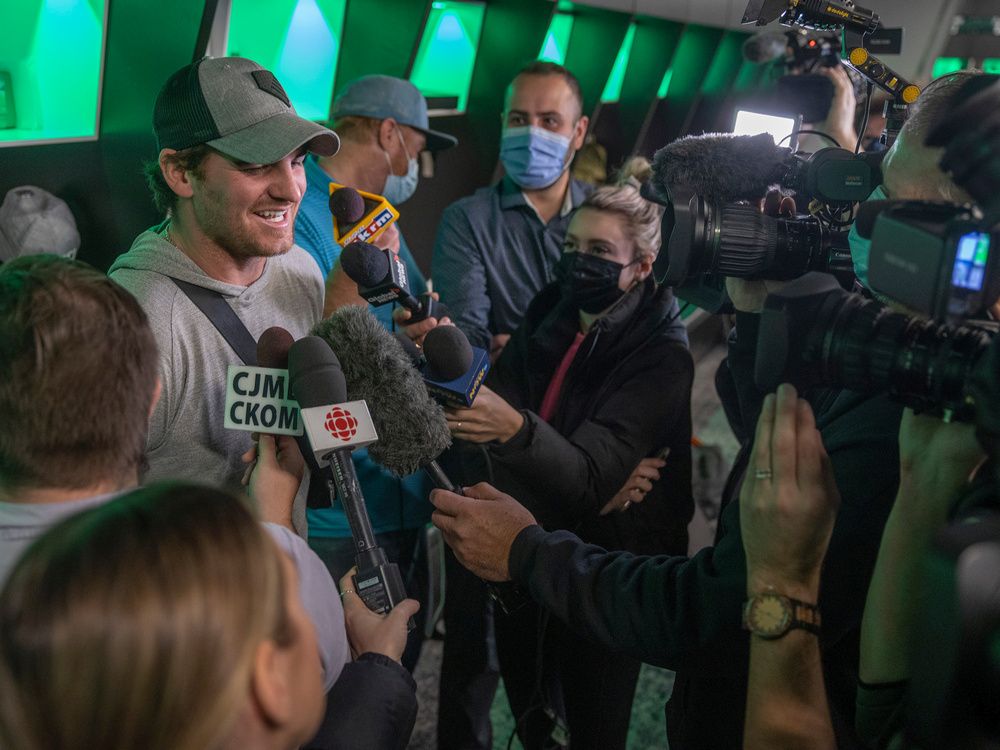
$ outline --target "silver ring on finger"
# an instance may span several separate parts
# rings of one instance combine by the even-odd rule
[[[755,479],[759,480],[766,479],[771,479],[773,475],[773,471],[769,468],[767,469],[763,469],[757,468],[754,474]]]
[[[622,512],[626,511],[630,507],[632,503],[631,500],[626,500],[624,504],[622,505],[621,510]]]

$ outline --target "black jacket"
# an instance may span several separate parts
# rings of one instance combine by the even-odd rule
[[[512,578],[531,591],[533,598],[583,634],[644,661],[678,671],[667,712],[669,745],[675,750],[741,748],[749,653],[749,635],[740,628],[742,602],[746,596],[746,565],[740,530],[739,503],[731,500],[721,516],[715,545],[690,558],[665,556],[641,557],[585,544],[568,532],[546,532],[537,526],[523,530],[512,546],[509,561]],[[847,391],[825,391],[811,396],[823,440],[831,459],[842,502],[824,565],[820,599],[823,627],[821,639],[828,693],[841,747],[855,747],[852,725],[857,674],[859,631],[867,589],[884,526],[898,485],[898,428],[902,408],[883,395],[867,396]],[[755,419],[761,399],[752,384],[753,354],[756,348],[757,316],[742,316],[737,326],[738,338],[730,344],[729,367],[740,402],[726,411]],[[746,445],[732,473],[741,477],[750,445]],[[740,481],[731,481],[729,493],[735,499]]]
[[[578,309],[563,298],[558,283],[546,287],[533,299],[520,328],[515,332],[487,379],[488,385],[526,416],[523,429],[506,443],[489,447],[496,485],[526,505],[546,527],[575,529],[583,539],[616,549],[684,553],[687,542],[687,525],[693,511],[690,450],[691,430],[690,401],[693,364],[672,295],[649,280],[628,294],[614,311],[597,321],[586,335],[566,375],[551,425],[536,415],[551,380],[579,329]],[[621,487],[640,459],[670,446],[668,462],[645,501],[624,512],[599,517],[599,511]]]

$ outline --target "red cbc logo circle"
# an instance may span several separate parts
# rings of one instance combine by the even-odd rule
[[[338,406],[331,409],[327,414],[324,426],[331,435],[346,442],[356,435],[358,422],[356,418],[348,411]]]

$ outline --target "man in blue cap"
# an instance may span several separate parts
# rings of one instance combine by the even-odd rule
[[[367,304],[357,295],[357,286],[339,269],[340,246],[334,241],[331,215],[328,205],[330,181],[383,196],[396,208],[412,195],[418,183],[418,154],[425,149],[435,151],[455,146],[455,137],[429,129],[426,99],[412,83],[385,75],[366,75],[347,84],[335,98],[331,114],[332,125],[343,142],[338,154],[306,158],[307,189],[295,222],[295,242],[313,256],[327,280],[326,314],[345,304]],[[432,510],[428,500],[431,485],[422,472],[400,479],[374,462],[363,449],[352,454],[378,543],[401,568],[408,583],[408,595],[425,603],[426,566],[422,564],[420,537]],[[354,564],[354,548],[345,514],[340,507],[332,508],[328,504],[308,510],[309,542],[338,579]],[[426,282],[400,232],[394,226],[375,243],[397,252],[406,266],[412,294],[427,292]],[[413,629],[402,664],[412,670],[420,653],[421,627]],[[373,313],[389,329],[392,324],[392,305],[371,308]]]

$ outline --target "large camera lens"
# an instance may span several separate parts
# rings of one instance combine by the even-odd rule
[[[984,330],[968,326],[953,327],[891,311],[879,303],[841,290],[831,278],[814,273],[794,282],[768,298],[761,322],[756,370],[757,385],[769,389],[786,379],[802,387],[824,386],[866,392],[884,391],[911,408],[965,421],[973,418],[973,402],[968,386],[973,369],[991,343],[991,336]]]
[[[851,272],[852,268],[846,234],[827,232],[817,218],[806,215],[789,218],[776,218],[764,215],[756,207],[738,203],[721,205],[713,204],[699,196],[692,199],[690,273],[718,273],[725,276],[744,278],[788,279],[796,278],[809,271]]]

